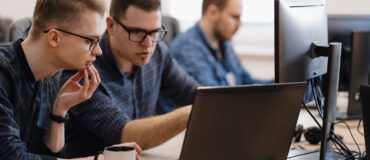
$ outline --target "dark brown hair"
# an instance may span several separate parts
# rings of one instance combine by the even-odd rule
[[[77,24],[81,17],[80,14],[90,11],[96,12],[100,14],[103,18],[105,10],[105,5],[104,0],[37,0],[33,15],[33,26],[36,31],[41,33],[41,30],[48,29],[48,24],[52,24],[52,23],[63,26],[70,26],[74,24]]]
[[[161,0],[112,0],[110,8],[110,15],[113,17],[117,17],[125,14],[128,8],[128,7],[132,5],[149,12],[149,11],[153,11],[161,9]]]
[[[222,11],[226,6],[229,0],[203,0],[202,9],[202,15],[204,15],[209,6],[212,5],[212,4],[217,6],[219,10],[221,10]]]

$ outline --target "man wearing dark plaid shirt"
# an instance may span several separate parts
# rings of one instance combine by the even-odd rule
[[[195,96],[197,85],[196,81],[192,78],[174,61],[164,43],[159,41],[163,39],[166,33],[165,28],[161,26],[160,0],[113,0],[110,9],[110,15],[107,19],[107,31],[100,43],[104,54],[98,58],[94,64],[97,68],[101,76],[101,84],[90,99],[78,105],[69,111],[70,121],[66,123],[66,140],[68,157],[87,156],[94,154],[105,147],[111,145],[131,141],[138,143],[144,150],[158,145],[168,140],[186,128],[191,106],[182,107],[170,113],[160,116],[151,117],[155,109],[159,93],[161,91],[180,105],[192,104]],[[63,77],[67,77],[74,73],[73,71],[64,71]]]
[[[100,46],[96,47],[102,32],[97,25],[101,23],[104,12],[104,2],[100,0],[77,1],[75,0],[37,0],[29,36],[25,40],[19,39],[14,42],[0,46],[0,160],[26,160],[55,159],[56,153],[61,152],[64,147],[64,123],[65,117],[68,110],[75,105],[89,98],[98,86],[100,82],[99,76],[97,70],[93,67],[92,63],[97,55],[101,55],[101,51]],[[81,70],[76,74],[67,80],[58,92],[58,81],[53,76],[56,71],[63,68],[67,68]],[[81,37],[89,36],[92,41],[88,41]],[[80,23],[85,25],[73,25],[72,22]],[[83,78],[83,85],[77,83]],[[78,33],[85,36],[77,36]],[[89,81],[88,73],[91,76]]]

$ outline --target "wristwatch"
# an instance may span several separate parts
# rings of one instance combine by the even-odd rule
[[[65,118],[61,116],[58,116],[54,114],[51,112],[50,111],[49,118],[54,121],[59,123],[63,123],[67,121],[69,118],[67,114]]]

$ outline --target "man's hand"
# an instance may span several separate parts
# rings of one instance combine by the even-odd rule
[[[90,98],[99,85],[100,83],[100,77],[98,72],[95,67],[91,64],[84,70],[77,73],[68,80],[66,82],[62,87],[59,92],[55,101],[53,113],[60,116],[65,117],[66,114],[69,109],[74,106]],[[84,79],[83,86],[80,85],[79,82],[82,78]],[[89,80],[89,76],[90,74],[90,78]]]

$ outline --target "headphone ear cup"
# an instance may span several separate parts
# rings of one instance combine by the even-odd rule
[[[300,142],[301,137],[304,130],[302,125],[297,125],[294,132],[294,142]]]
[[[311,144],[317,144],[321,141],[322,137],[322,132],[320,128],[316,127],[311,127],[307,128],[304,132],[304,136],[307,141]]]

